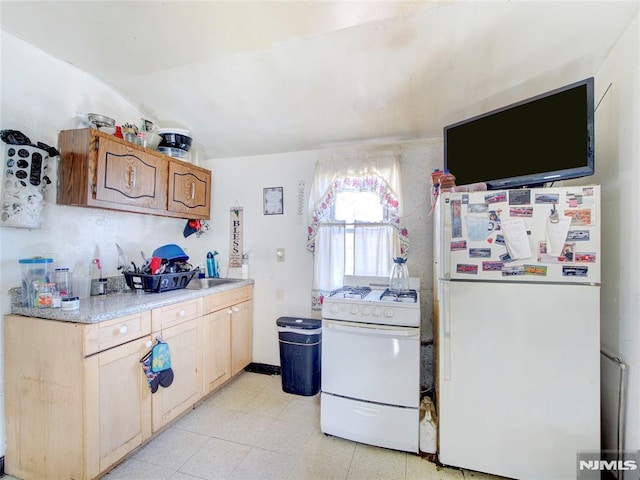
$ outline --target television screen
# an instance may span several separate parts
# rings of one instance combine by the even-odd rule
[[[444,167],[455,176],[457,185],[485,182],[489,189],[502,189],[529,186],[540,186],[550,182],[592,175],[594,171],[594,82],[592,77],[584,80],[445,127],[444,132]]]

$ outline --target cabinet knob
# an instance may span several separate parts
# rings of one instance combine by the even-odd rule
[[[181,317],[185,315],[186,314],[185,310],[181,309],[179,312],[179,316],[181,316]]]
[[[128,332],[128,328],[127,325],[122,325],[119,330],[120,334],[126,334]]]
[[[146,347],[149,348],[153,345],[153,342],[150,340],[148,340],[145,344]]]
[[[228,309],[226,313],[229,315],[231,315],[233,313],[232,309]]]
[[[239,307],[232,307],[232,311],[236,313],[240,311]]]

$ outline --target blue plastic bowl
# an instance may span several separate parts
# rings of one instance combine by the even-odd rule
[[[159,247],[153,252],[152,256],[157,257],[168,260],[169,262],[180,261],[187,261],[189,258],[181,247],[175,244],[169,244]]]

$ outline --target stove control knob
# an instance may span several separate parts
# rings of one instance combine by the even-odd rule
[[[358,314],[359,310],[359,307],[356,305],[352,305],[350,308],[350,313],[354,315]]]
[[[384,314],[386,318],[390,318],[394,316],[394,310],[391,308],[387,308],[386,310],[385,308]]]
[[[361,310],[362,315],[366,316],[370,315],[371,311],[370,307],[368,306],[363,306]]]
[[[336,304],[331,304],[329,309],[331,313],[336,314],[339,312],[339,306]]]
[[[381,315],[381,312],[380,308],[376,307],[374,307],[372,311],[373,316],[377,317]]]

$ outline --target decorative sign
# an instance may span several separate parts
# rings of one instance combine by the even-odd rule
[[[243,243],[243,207],[232,207],[230,211],[230,243],[229,266],[230,268],[242,266]]]

